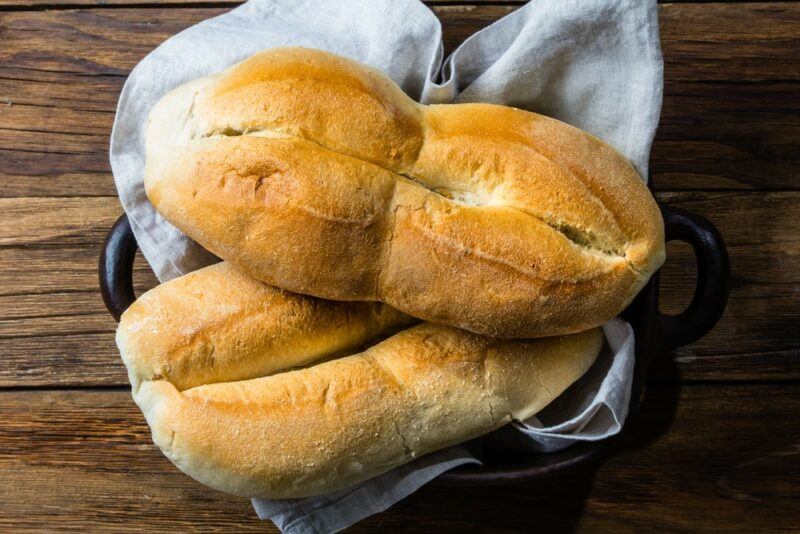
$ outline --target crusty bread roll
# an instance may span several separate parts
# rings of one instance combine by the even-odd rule
[[[596,329],[579,334],[535,340],[500,340],[428,323],[408,328],[360,353],[357,347],[367,332],[385,331],[409,319],[388,309],[375,311],[375,305],[321,302],[252,282],[225,265],[207,268],[153,289],[124,314],[116,337],[134,384],[133,395],[152,429],[153,439],[171,461],[185,473],[215,489],[246,497],[275,498],[305,497],[334,491],[373,477],[421,455],[484,434],[515,419],[524,419],[539,411],[588,369],[602,346],[602,334]],[[250,319],[250,308],[264,295],[265,306]],[[348,349],[354,354],[329,360],[331,350],[339,354]],[[237,339],[247,340],[238,354]],[[328,359],[311,366],[313,358]],[[263,370],[272,375],[255,378]],[[297,338],[301,331],[309,340]]]
[[[418,321],[383,304],[364,302],[335,302],[289,293],[257,281],[223,262],[180,277],[145,293],[126,310],[120,321],[116,339],[134,390],[142,380],[166,379],[181,390],[204,384],[240,380],[264,376],[280,370],[303,365],[352,350],[379,336],[385,336]]]
[[[535,337],[577,332],[600,324],[622,311],[664,260],[663,222],[653,198],[629,162],[608,145],[582,131],[553,119],[509,107],[481,104],[424,106],[413,101],[383,74],[348,59],[311,49],[283,48],[261,52],[223,72],[183,85],[163,98],[151,112],[147,130],[146,193],[159,212],[203,246],[261,280],[292,291],[337,300],[380,300],[415,317],[498,337]]]

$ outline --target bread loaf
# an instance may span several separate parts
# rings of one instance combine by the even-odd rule
[[[509,107],[484,104],[421,105],[408,98],[387,76],[353,61],[313,49],[284,48],[261,52],[221,73],[185,84],[164,97],[151,111],[147,131],[146,192],[158,211],[200,244],[260,280],[296,292],[337,300],[379,300],[418,318],[500,337],[531,337],[571,333],[599,325],[621,312],[664,260],[663,223],[653,198],[629,162],[611,147],[580,130],[553,119]]]
[[[128,308],[121,318],[116,339],[133,388],[137,389],[142,380],[168,380],[181,390],[204,384],[248,379],[303,365],[349,351],[377,337],[388,335],[417,321],[383,304],[364,302],[335,302],[289,293],[255,280],[224,262],[191,273],[157,287],[143,295]]]
[[[601,349],[602,337],[598,329],[578,334],[529,341],[496,339],[427,323],[404,330],[363,351],[357,347],[366,332],[386,331],[375,324],[396,326],[408,319],[393,311],[366,304],[324,302],[265,287],[222,265],[205,269],[153,289],[122,316],[117,339],[134,384],[133,395],[151,427],[154,442],[180,470],[212,488],[246,497],[275,498],[305,497],[335,491],[377,475],[424,454],[482,435],[515,419],[525,419],[540,410],[587,370]],[[253,302],[263,297],[252,293],[265,295],[265,307],[249,317]],[[237,354],[236,339],[246,339],[245,347]],[[331,350],[340,355],[349,350],[352,354],[329,360]],[[175,304],[181,306],[175,314],[167,313]],[[296,333],[301,332],[309,339],[301,342]],[[315,357],[327,361],[313,364]]]

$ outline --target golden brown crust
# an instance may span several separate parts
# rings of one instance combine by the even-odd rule
[[[292,368],[356,347],[373,335],[406,323],[409,319],[383,305],[324,301],[280,291],[250,279],[224,263],[179,278],[148,292],[124,314],[116,337],[134,385],[134,397],[152,429],[154,441],[172,462],[191,477],[222,491],[249,497],[274,498],[304,497],[334,491],[373,477],[414,458],[488,432],[514,419],[524,419],[539,411],[588,369],[602,346],[600,330],[537,340],[500,340],[432,324],[413,326],[362,352],[297,369]]]
[[[227,493],[269,499],[305,497],[336,491],[380,474],[427,453],[482,435],[514,420],[522,420],[538,412],[588,369],[602,346],[602,335],[597,329],[578,334],[534,340],[498,340],[428,323],[401,332],[363,353],[264,378],[202,386],[180,392],[168,381],[145,381],[134,396],[153,432],[154,441],[178,468],[204,484]]]
[[[385,305],[365,302],[335,302],[289,293],[255,280],[223,262],[191,273],[161,285],[145,293],[123,314],[115,338],[135,391],[146,380],[169,380],[179,391],[204,384],[248,379],[307,364],[353,350],[378,336],[384,336],[413,323],[413,319]]]
[[[259,279],[289,290],[337,300],[381,300],[416,317],[499,337],[529,337],[569,333],[596,326],[621,312],[664,260],[663,224],[656,204],[631,165],[612,148],[584,132],[553,119],[512,108],[482,104],[423,106],[415,103],[383,75],[350,60],[315,50],[287,48],[262,52],[224,72],[180,87],[155,106],[148,126],[146,188],[151,201],[164,216],[205,247]]]

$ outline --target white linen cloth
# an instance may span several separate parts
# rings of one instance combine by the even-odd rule
[[[227,13],[200,23],[165,41],[134,68],[121,93],[111,138],[110,159],[119,195],[143,254],[162,282],[218,260],[156,214],[143,189],[145,119],[150,109],[162,96],[182,83],[223,69],[264,48],[298,45],[326,50],[358,60],[386,73],[412,97],[425,103],[486,102],[505,104],[549,115],[581,128],[612,144],[632,161],[643,178],[647,175],[647,163],[660,112],[663,86],[663,70],[655,0],[534,0],[470,37],[444,60],[439,18],[418,0],[293,0],[251,0]],[[618,432],[627,414],[633,367],[633,331],[619,318],[603,326],[609,347],[590,372],[535,418],[515,425],[528,448],[542,452],[557,450],[579,440],[598,440]],[[466,448],[460,446],[428,455],[376,478],[333,495],[297,500],[253,502],[259,517],[272,519],[285,533],[334,532],[385,509],[445,471],[463,463],[478,462]]]

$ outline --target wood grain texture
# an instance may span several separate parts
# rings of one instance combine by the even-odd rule
[[[724,316],[711,333],[698,342],[679,349],[653,370],[653,377],[668,377],[697,380],[760,379],[782,380],[800,378],[800,331],[796,328],[800,315],[800,234],[794,227],[800,223],[800,194],[795,192],[746,193],[738,192],[685,192],[657,194],[661,200],[710,219],[724,236],[731,259],[732,278],[730,300]],[[690,301],[695,270],[693,253],[689,246],[679,247],[668,246],[668,257],[661,279],[662,309],[672,313],[679,311]]]
[[[800,3],[734,4],[664,4],[660,18],[665,65],[665,93],[662,120],[653,150],[651,174],[658,190],[712,189],[799,189],[800,168],[800,68]],[[215,8],[147,9],[141,8],[62,10],[47,12],[0,12],[0,31],[4,45],[0,50],[0,178],[0,196],[80,196],[113,195],[107,148],[117,97],[129,70],[160,42],[189,25],[227,10]],[[433,8],[444,24],[445,42],[450,49],[480,28],[513,10],[515,6],[437,6]]]
[[[671,387],[650,387],[640,413],[631,422],[636,431],[622,439],[622,452],[598,467],[583,469],[535,484],[487,488],[458,488],[458,499],[452,498],[453,488],[427,486],[390,510],[360,523],[353,531],[407,531],[422,532],[554,530],[577,529],[595,531],[687,530],[698,531],[747,526],[753,530],[800,528],[796,507],[800,486],[794,484],[800,474],[800,426],[792,424],[800,415],[800,385],[770,386]],[[271,530],[271,524],[258,522],[247,501],[210,491],[178,472],[152,445],[148,430],[127,391],[32,392],[0,391],[0,412],[5,416],[0,431],[0,482],[5,487],[0,497],[0,529],[83,529],[108,531]]]
[[[665,68],[665,90],[661,121],[651,156],[654,184],[657,189],[797,189],[800,185],[800,103],[793,95],[797,93],[800,80],[800,62],[788,59],[800,55],[800,4],[763,3],[739,5],[722,4],[664,5],[660,12],[660,25]]]
[[[0,213],[12,214],[0,227],[0,341],[0,386],[126,385],[126,377],[113,342],[114,323],[104,309],[97,287],[97,259],[101,240],[120,211],[115,197],[0,199]],[[714,330],[701,341],[679,350],[657,365],[652,380],[783,380],[800,378],[800,338],[796,326],[800,318],[800,237],[800,192],[676,192],[658,194],[658,198],[714,220],[725,237],[733,260],[733,284],[728,311]],[[690,300],[695,268],[690,247],[670,247],[662,278],[662,309],[675,314]],[[142,259],[135,264],[137,291],[152,287],[157,282]]]

